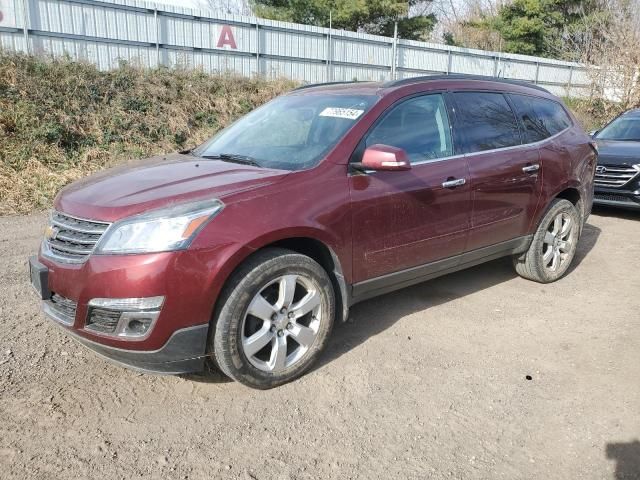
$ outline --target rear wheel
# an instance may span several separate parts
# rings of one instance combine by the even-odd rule
[[[514,256],[514,266],[517,273],[525,278],[542,283],[549,283],[559,279],[566,273],[572,262],[576,252],[581,229],[581,220],[577,209],[572,203],[564,199],[555,199],[540,223],[528,250],[519,256]]]
[[[330,279],[322,267],[310,258],[285,249],[268,249],[253,256],[233,275],[221,298],[221,306],[216,315],[215,330],[210,347],[214,353],[217,366],[228,376],[250,387],[264,389],[285,383],[299,376],[311,366],[326,345],[333,324],[335,303],[334,294]]]

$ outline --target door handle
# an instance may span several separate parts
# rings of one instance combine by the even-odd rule
[[[445,188],[453,188],[464,185],[467,181],[463,178],[461,179],[456,179],[448,180],[442,183],[442,187]]]
[[[538,164],[534,164],[532,165],[528,165],[522,168],[522,171],[525,173],[532,173],[536,172],[540,169],[540,165]]]

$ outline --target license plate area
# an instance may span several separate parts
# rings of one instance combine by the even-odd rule
[[[36,256],[34,256],[29,258],[29,274],[30,282],[39,297],[43,300],[47,300],[51,298],[51,292],[48,285],[48,274],[49,272],[47,267],[38,261]]]

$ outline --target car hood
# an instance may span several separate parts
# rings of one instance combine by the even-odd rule
[[[274,184],[288,175],[288,171],[262,168],[180,154],[173,154],[130,163],[100,172],[73,183],[62,190],[55,201],[55,208],[64,213],[78,217],[111,222],[152,209],[165,207],[177,203],[213,198],[222,199],[232,194],[255,189]]]
[[[600,140],[596,139],[599,155],[599,163],[606,165],[629,165],[640,164],[640,142],[630,141]]]

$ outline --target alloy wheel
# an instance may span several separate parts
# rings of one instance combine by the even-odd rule
[[[550,224],[544,237],[542,249],[544,268],[555,272],[561,268],[569,258],[574,240],[573,232],[575,227],[570,215],[564,212],[560,212]]]
[[[278,373],[294,365],[302,359],[315,342],[323,316],[320,288],[313,280],[302,275],[288,274],[279,277],[261,288],[250,303],[242,324],[241,342],[243,353],[253,366],[265,372]]]

